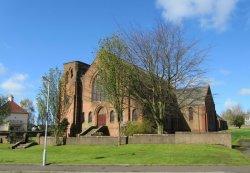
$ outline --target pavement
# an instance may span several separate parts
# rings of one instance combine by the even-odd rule
[[[207,165],[195,166],[157,166],[129,165],[48,165],[44,166],[38,165],[0,165],[0,173],[54,173],[58,173],[62,172],[67,173],[73,173],[88,172],[92,173],[96,172],[100,173],[101,172],[145,172],[156,172],[175,173],[173,172],[189,173],[193,172],[200,173],[250,173],[250,166],[218,166],[210,165],[212,166]]]

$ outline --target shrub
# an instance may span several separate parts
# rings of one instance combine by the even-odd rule
[[[129,122],[125,128],[124,129],[124,134],[127,136],[131,136],[135,134],[152,134],[156,133],[155,129],[153,127],[153,123],[148,120],[144,120],[141,122]]]

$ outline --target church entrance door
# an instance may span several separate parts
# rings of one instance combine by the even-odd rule
[[[103,126],[107,125],[106,124],[106,113],[104,108],[101,108],[98,113],[97,118],[97,125],[98,127]]]

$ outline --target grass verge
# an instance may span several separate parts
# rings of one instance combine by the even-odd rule
[[[250,159],[246,157],[239,151],[227,148],[223,146],[215,145],[193,145],[171,144],[162,144],[158,145],[148,144],[139,144],[135,145],[129,144],[131,145],[124,145],[119,147],[113,146],[91,146],[77,145],[53,146],[48,146],[47,153],[47,163],[50,164],[121,164],[144,165],[250,165]],[[7,147],[11,146],[7,144],[0,144],[0,151],[1,155],[0,160],[0,164],[41,164],[42,160],[43,146],[36,146],[26,149],[20,149],[12,150]]]
[[[250,128],[243,128],[239,129],[232,129],[226,130],[226,132],[230,132],[232,135],[232,144],[234,145],[238,145],[239,140],[243,139],[247,139],[250,140]]]

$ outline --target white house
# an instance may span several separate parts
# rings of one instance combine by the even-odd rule
[[[250,125],[250,113],[248,113],[245,117],[245,125]]]
[[[14,97],[10,95],[9,100],[6,104],[8,104],[8,105],[10,109],[10,115],[6,117],[3,124],[1,125],[0,126],[0,131],[11,131],[9,130],[18,131],[27,131],[28,119],[28,117],[29,113],[24,109],[19,106],[19,105],[14,102]]]

